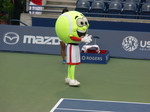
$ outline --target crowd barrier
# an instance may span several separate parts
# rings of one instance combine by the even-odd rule
[[[3,51],[27,52],[35,53],[50,54],[60,54],[60,46],[59,39],[56,35],[54,27],[34,27],[20,26],[4,25],[0,25],[0,50]],[[109,30],[89,29],[88,33],[94,36],[99,36],[100,38],[96,40],[96,44],[103,50],[109,50],[110,56],[111,57],[125,58],[140,59],[150,59],[150,32],[136,31],[129,31]],[[80,49],[84,44],[85,43],[80,43]],[[89,44],[95,44],[94,38],[93,41]]]

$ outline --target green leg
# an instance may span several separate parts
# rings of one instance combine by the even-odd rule
[[[71,78],[71,77],[70,73],[71,75],[70,70],[71,66],[70,68],[71,65],[68,65],[68,73],[67,78]]]
[[[75,69],[76,65],[68,65],[68,74],[67,78],[70,78],[74,80],[75,79],[74,74],[75,76]]]

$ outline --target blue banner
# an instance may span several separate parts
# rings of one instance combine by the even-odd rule
[[[59,38],[56,36],[54,27],[36,27],[18,26],[4,25],[0,25],[0,50],[6,51],[27,52],[35,53],[50,54],[60,54],[60,47]],[[100,38],[95,40],[94,37],[92,42],[90,43],[91,45],[96,44],[100,47],[101,50],[108,50],[110,54],[111,57],[127,58],[140,59],[150,59],[150,32],[123,31],[107,30],[89,29],[89,34],[100,37]],[[80,43],[80,49],[84,44],[85,43]]]
[[[96,44],[100,46],[100,50],[101,49],[109,50],[110,56],[113,57],[127,58],[142,59],[150,59],[150,32],[139,32],[131,31],[121,31],[103,30],[89,30],[89,34],[95,35],[100,37],[101,38],[96,40]]]
[[[0,25],[0,50],[10,51],[27,52],[37,53],[48,54],[60,54],[60,44],[59,39],[56,35],[55,33],[55,29],[54,28],[36,27],[17,26],[1,25]]]

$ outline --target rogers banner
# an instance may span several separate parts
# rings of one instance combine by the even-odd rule
[[[51,27],[34,27],[20,26],[4,25],[0,25],[0,50],[2,51],[6,51],[27,52],[35,53],[50,54],[60,54],[60,46],[59,39],[56,35],[55,32],[55,28]],[[150,59],[150,32],[136,31],[129,31],[107,30],[89,29],[88,33],[94,36],[97,36],[101,38],[95,40],[94,38],[91,44],[97,44],[100,48],[102,50],[108,50],[110,54],[111,57],[127,58],[140,59]],[[84,44],[85,43],[80,43],[80,49]]]

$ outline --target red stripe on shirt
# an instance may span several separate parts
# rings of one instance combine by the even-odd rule
[[[72,62],[72,46],[71,44],[69,49],[70,53],[70,57],[69,55],[70,61],[71,64]]]
[[[66,63],[69,65],[78,65],[82,63],[80,62],[78,63]]]

